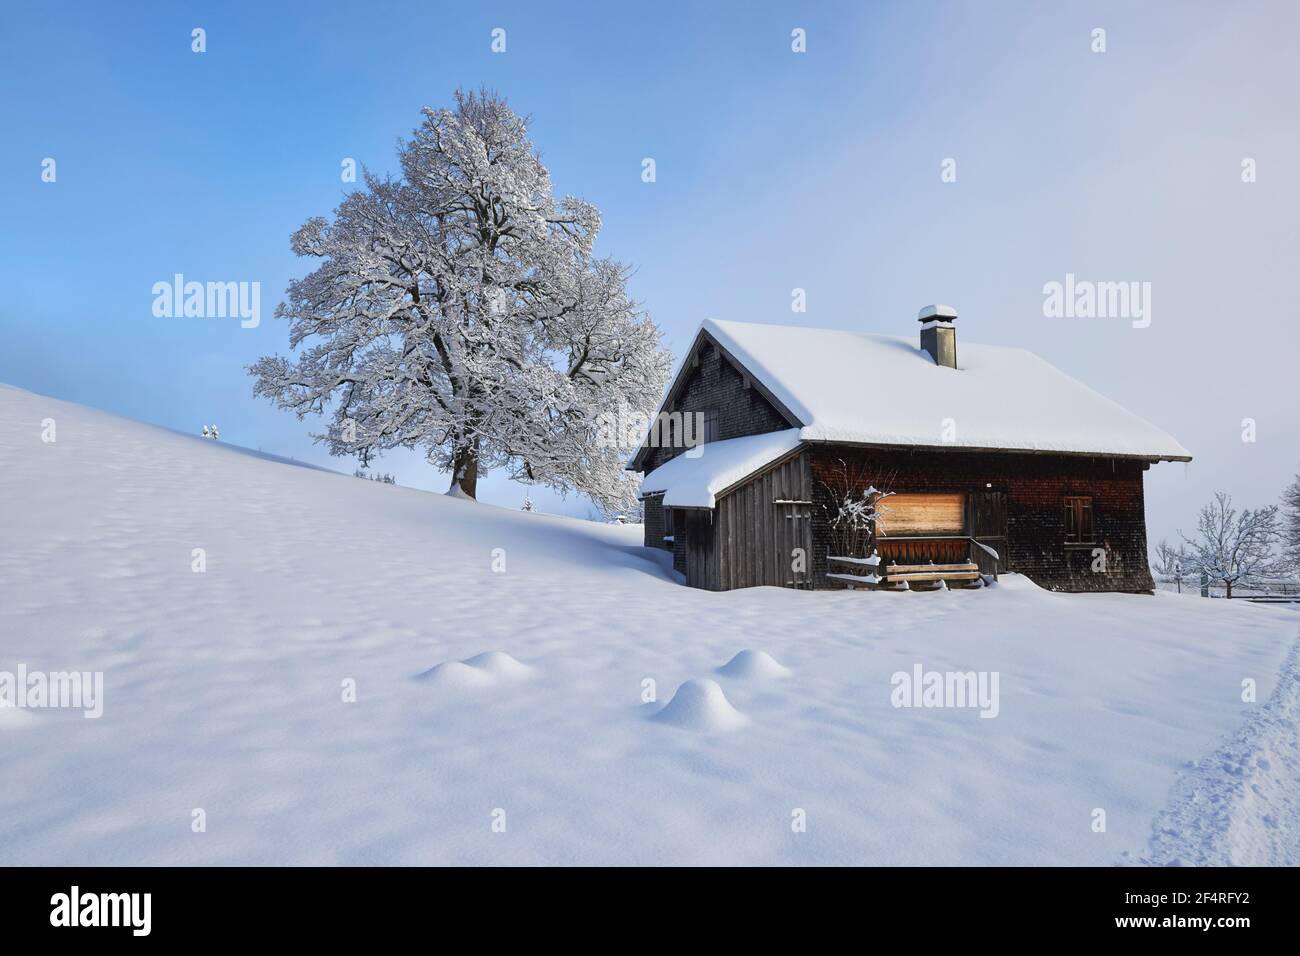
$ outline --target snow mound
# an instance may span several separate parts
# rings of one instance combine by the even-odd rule
[[[531,673],[533,669],[506,653],[498,651],[488,651],[469,658],[462,662],[468,666],[490,674],[501,680],[519,680],[527,678]]]
[[[477,688],[526,679],[534,670],[508,654],[498,651],[491,651],[476,655],[463,661],[443,662],[418,675],[420,679],[434,686],[450,689],[462,689]]]
[[[484,671],[460,661],[452,661],[441,663],[419,675],[420,679],[434,686],[450,689],[462,689],[482,687],[494,684],[498,681],[491,673]]]
[[[748,718],[734,708],[726,698],[720,685],[712,679],[691,679],[680,685],[671,700],[653,718],[686,729],[709,733],[731,730],[749,723]]]
[[[736,654],[729,662],[717,669],[718,673],[737,678],[749,678],[772,679],[790,676],[792,671],[766,652],[746,649]]]

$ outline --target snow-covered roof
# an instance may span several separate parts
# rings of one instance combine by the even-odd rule
[[[664,493],[664,506],[686,508],[713,508],[717,494],[799,447],[802,442],[799,428],[701,444],[678,455],[648,474],[642,482],[641,491],[643,495]]]
[[[957,369],[937,365],[915,340],[838,330],[707,320],[701,326],[802,424],[799,435],[804,440],[880,445],[928,446],[1123,456],[1190,461],[1190,453],[1170,435],[1021,348],[972,344],[957,336]]]

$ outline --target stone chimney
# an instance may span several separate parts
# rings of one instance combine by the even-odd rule
[[[957,312],[949,305],[927,305],[918,313],[918,321],[922,323],[920,335],[920,347],[931,355],[936,365],[957,369],[955,322],[957,318]]]

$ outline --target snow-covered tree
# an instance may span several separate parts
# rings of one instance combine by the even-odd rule
[[[550,177],[527,136],[527,122],[495,94],[457,92],[455,109],[425,109],[423,123],[399,146],[400,178],[380,178],[366,171],[363,187],[347,195],[330,220],[312,217],[292,237],[293,252],[322,260],[316,271],[292,284],[275,314],[290,321],[290,347],[305,346],[295,363],[281,356],[264,357],[248,369],[256,378],[255,392],[302,416],[333,411],[327,434],[315,436],[335,455],[356,455],[364,465],[380,450],[400,446],[423,449],[430,464],[452,472],[451,494],[475,497],[478,475],[497,467],[520,479],[565,491],[581,490],[606,512],[624,509],[634,499],[635,479],[623,469],[625,450],[608,441],[596,418],[609,408],[654,409],[670,369],[659,331],[626,292],[627,267],[592,253],[601,218],[595,207],[574,197],[554,198]]]
[[[534,511],[534,503],[529,495],[525,495],[523,503],[521,506],[522,511],[530,512]]]
[[[1285,524],[1283,530],[1284,544],[1292,572],[1300,572],[1300,473],[1283,493],[1283,507]]]
[[[1272,505],[1254,510],[1244,509],[1239,513],[1232,505],[1231,495],[1217,491],[1213,501],[1201,509],[1196,539],[1180,534],[1187,546],[1195,571],[1206,574],[1211,581],[1225,585],[1227,597],[1231,598],[1233,587],[1244,580],[1281,573],[1285,567],[1274,550],[1280,536],[1277,505]]]
[[[1152,571],[1157,580],[1168,582],[1176,582],[1181,590],[1182,582],[1198,574],[1196,561],[1184,545],[1173,546],[1164,538],[1155,546],[1152,564]]]

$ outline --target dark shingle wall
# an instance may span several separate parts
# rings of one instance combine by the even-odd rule
[[[829,540],[827,513],[832,497],[826,486],[843,459],[854,473],[860,468],[880,490],[980,493],[989,485],[1007,495],[1008,546],[1003,558],[1009,571],[1022,573],[1045,589],[1065,591],[1150,591],[1155,587],[1149,570],[1144,508],[1143,463],[1134,461],[1030,454],[871,450],[817,445],[811,451],[813,474],[813,586],[832,587],[825,577]],[[1093,572],[1093,547],[1066,547],[1063,497],[1076,495],[1092,497],[1096,545],[1105,550],[1105,573]]]
[[[791,427],[758,390],[745,387],[743,375],[710,344],[706,343],[699,352],[699,366],[689,372],[677,401],[665,412],[700,413],[713,409],[718,410],[718,440],[768,433]],[[645,467],[646,474],[686,449],[680,448],[656,448],[648,455]]]

